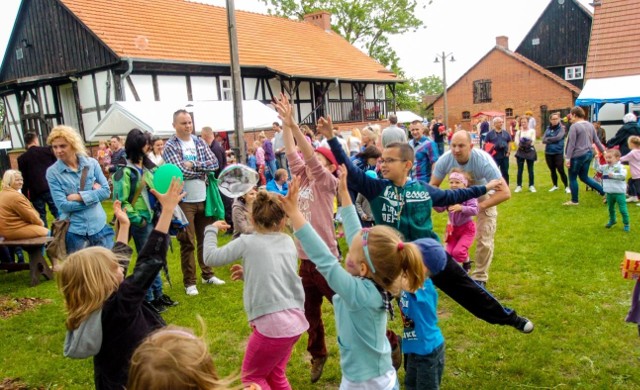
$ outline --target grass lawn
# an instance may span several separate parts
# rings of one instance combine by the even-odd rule
[[[580,206],[566,207],[560,205],[570,197],[561,190],[549,194],[551,184],[543,154],[535,165],[537,193],[529,193],[525,175],[525,190],[500,206],[494,256],[488,289],[506,305],[516,309],[535,323],[535,331],[527,336],[511,328],[489,325],[475,318],[444,295],[440,294],[440,324],[446,340],[446,364],[442,387],[446,389],[580,388],[589,389],[640,389],[640,340],[636,326],[624,322],[634,282],[621,278],[619,269],[625,250],[640,251],[640,208],[630,204],[631,233],[623,233],[621,221],[611,229],[603,228],[608,219],[606,208],[597,194],[580,185]],[[64,316],[62,299],[54,282],[44,282],[30,289],[28,272],[0,274],[0,297],[47,299],[46,303],[15,316],[0,319],[0,389],[3,378],[18,378],[30,388],[83,389],[92,387],[92,360],[69,360],[62,356],[64,333]],[[228,268],[217,269],[217,275],[229,282],[223,286],[199,286],[200,296],[187,298],[182,287],[178,245],[175,241],[169,259],[173,288],[165,284],[165,291],[181,304],[163,314],[168,323],[198,328],[198,315],[204,319],[207,338],[220,374],[228,375],[239,371],[249,330],[242,305],[242,283],[230,282]],[[324,316],[330,357],[321,380],[313,386],[308,381],[308,357],[306,351],[306,335],[297,343],[288,367],[288,376],[294,389],[336,389],[341,377],[332,308],[329,304],[324,304]],[[441,234],[446,223],[446,215],[434,213],[435,230]],[[515,161],[511,161],[511,189],[515,188]],[[389,323],[392,330],[401,331],[401,321],[397,319]],[[401,370],[399,375],[402,382],[405,373]],[[16,305],[13,300],[3,305]]]

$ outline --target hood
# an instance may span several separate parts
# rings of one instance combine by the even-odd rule
[[[413,241],[413,242],[419,249],[422,255],[423,264],[430,270],[431,275],[437,275],[444,269],[447,262],[447,255],[441,243],[435,239],[429,238],[423,238]]]
[[[91,314],[85,321],[83,321],[77,329],[71,331],[67,331],[64,344],[64,356],[78,359],[82,359],[94,356],[100,351],[103,336],[101,319],[102,309],[98,309]]]

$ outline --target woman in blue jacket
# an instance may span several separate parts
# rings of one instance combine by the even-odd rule
[[[570,193],[566,174],[564,168],[564,160],[565,130],[561,123],[560,117],[560,113],[553,113],[550,117],[550,123],[545,132],[542,139],[542,143],[545,144],[545,159],[550,172],[553,185],[549,191],[552,192],[558,190],[558,174],[565,188],[565,193]]]

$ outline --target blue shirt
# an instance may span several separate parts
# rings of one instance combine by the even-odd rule
[[[437,324],[437,304],[438,296],[431,279],[426,279],[422,288],[413,293],[402,291],[401,296],[401,308],[403,316],[404,328],[402,342],[402,347],[403,353],[412,353],[420,355],[427,355],[432,352],[444,342],[444,338]]]
[[[110,187],[96,159],[78,155],[78,167],[75,172],[59,159],[47,169],[46,176],[54,202],[60,213],[60,219],[70,218],[69,232],[80,235],[94,235],[106,226],[106,214],[100,202],[110,197]],[[88,169],[84,188],[80,188],[81,173],[86,165]],[[67,200],[67,195],[78,194],[82,197],[82,202]],[[92,189],[95,183],[101,186],[97,189]]]
[[[273,192],[286,196],[288,191],[288,183],[284,182],[281,187],[282,188],[278,188],[275,179],[273,179],[266,183],[266,190],[270,192]]]

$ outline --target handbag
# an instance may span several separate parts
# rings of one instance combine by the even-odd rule
[[[59,261],[66,257],[67,253],[66,246],[66,235],[69,229],[70,223],[70,218],[58,219],[52,223],[51,234],[53,240],[48,243],[46,247],[46,252],[49,259],[53,262]],[[80,188],[84,190],[84,188],[89,167],[85,166],[82,171],[80,183]]]

